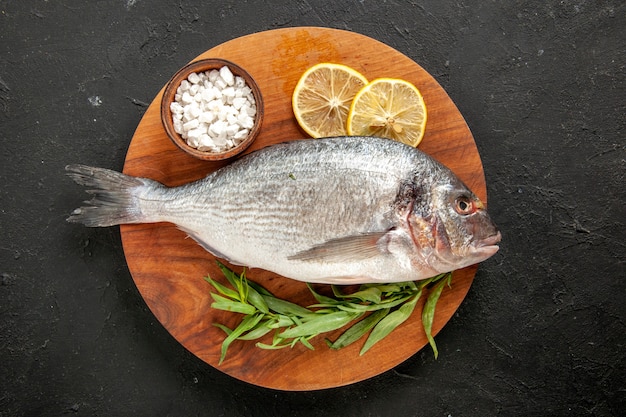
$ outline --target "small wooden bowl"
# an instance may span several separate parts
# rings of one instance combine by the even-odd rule
[[[258,135],[262,124],[264,112],[262,95],[258,86],[250,74],[239,66],[227,60],[216,58],[210,58],[193,62],[180,69],[170,80],[166,86],[161,101],[161,121],[168,136],[176,146],[188,154],[201,160],[216,161],[231,158],[239,154],[249,147]],[[183,137],[174,130],[172,111],[169,106],[175,101],[175,96],[182,81],[188,78],[189,74],[210,71],[214,69],[218,70],[226,65],[234,75],[242,77],[252,92],[255,100],[256,110],[253,126],[244,140],[235,147],[222,152],[201,151],[189,145]]]

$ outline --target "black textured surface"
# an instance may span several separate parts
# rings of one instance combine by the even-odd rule
[[[567,415],[620,416],[626,411],[626,254],[625,25],[626,9],[624,1],[363,1],[276,1],[272,7],[261,1],[72,0],[0,1],[0,181],[0,416],[327,416],[560,416]],[[473,132],[485,167],[491,214],[503,231],[502,251],[481,266],[469,294],[454,318],[438,336],[439,360],[427,349],[381,376],[347,387],[307,393],[278,393],[239,382],[204,364],[179,345],[152,316],[136,290],[126,266],[117,228],[87,229],[63,221],[85,196],[62,172],[67,163],[84,163],[121,170],[127,146],[147,104],[178,68],[202,52],[229,39],[262,30],[303,25],[335,27],[369,35],[405,53],[436,77],[458,106]]]

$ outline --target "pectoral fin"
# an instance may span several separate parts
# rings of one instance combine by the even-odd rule
[[[335,262],[356,261],[370,258],[387,252],[387,237],[390,231],[368,233],[334,239],[300,252],[299,252],[287,258],[290,260]]]

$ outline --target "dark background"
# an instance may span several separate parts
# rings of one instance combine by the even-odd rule
[[[488,0],[368,1],[253,1],[93,0],[4,0],[0,2],[0,202],[0,416],[442,416],[619,416],[626,412],[626,231],[625,48],[626,7],[624,1],[494,1]],[[207,49],[233,38],[262,30],[307,25],[339,28],[365,34],[398,49],[429,71],[449,93],[472,129],[483,161],[488,188],[490,212],[504,233],[500,253],[481,265],[471,290],[455,316],[437,337],[441,357],[436,361],[428,348],[383,375],[343,388],[301,393],[278,392],[248,385],[211,368],[181,347],[153,317],[135,288],[125,263],[118,228],[88,229],[63,221],[85,196],[63,173],[64,165],[77,162],[121,170],[130,139],[147,106],[167,80],[181,66]]]

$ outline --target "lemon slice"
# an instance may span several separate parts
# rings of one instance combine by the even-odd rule
[[[310,68],[302,75],[295,88],[292,98],[292,105],[294,114],[298,123],[303,130],[314,138],[347,135],[346,123],[350,106],[355,95],[361,88],[367,84],[367,79],[357,71],[345,65],[330,63],[320,63]]]
[[[413,146],[417,146],[423,138],[427,117],[426,107],[422,95],[416,87],[405,80],[388,78],[379,78],[364,86],[355,96],[351,106],[347,121],[347,131],[349,135],[362,136],[379,136],[392,139]]]

